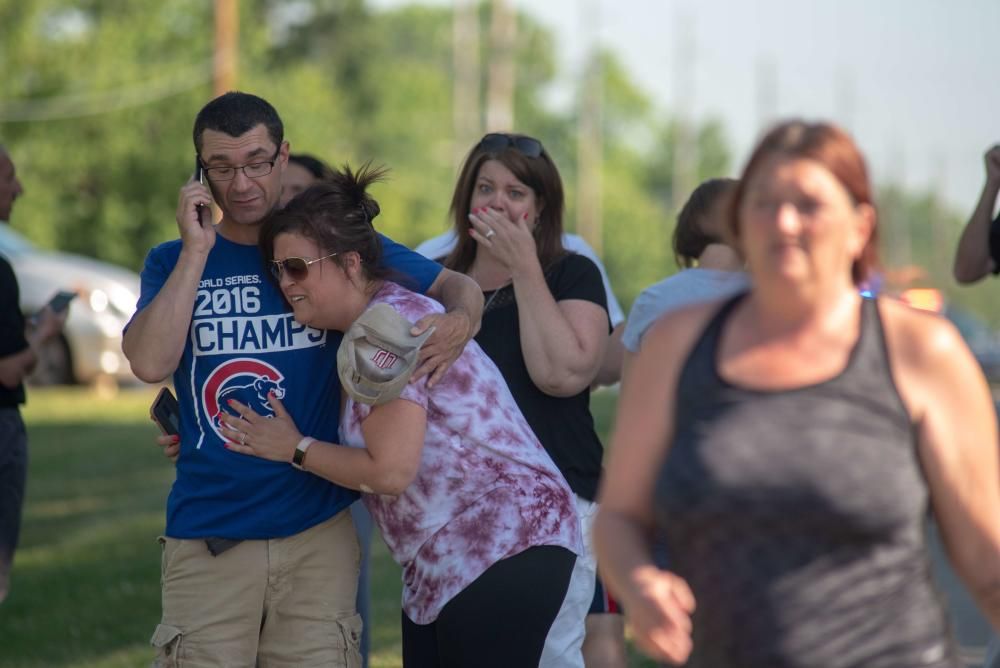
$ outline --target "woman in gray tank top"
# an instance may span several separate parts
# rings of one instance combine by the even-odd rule
[[[1000,629],[1000,484],[996,417],[985,378],[956,330],[943,319],[888,299],[862,300],[857,287],[875,264],[876,217],[864,160],[849,136],[831,125],[788,122],[771,131],[752,154],[734,197],[730,225],[751,277],[752,290],[729,300],[686,308],[665,317],[650,330],[624,381],[595,533],[598,556],[610,589],[621,599],[639,647],[657,659],[698,667],[957,667],[961,665],[929,569],[922,522],[933,509],[954,566],[995,628]],[[654,567],[649,546],[656,531],[666,539],[669,571]]]

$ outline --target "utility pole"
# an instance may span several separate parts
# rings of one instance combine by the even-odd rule
[[[603,239],[602,220],[602,180],[601,176],[603,157],[603,73],[601,49],[596,36],[596,26],[599,20],[599,8],[596,0],[590,0],[587,12],[587,32],[591,37],[591,53],[583,73],[578,133],[577,231],[593,248],[598,255],[602,254]]]
[[[454,70],[453,91],[453,126],[454,144],[453,157],[456,174],[468,149],[481,133],[480,88],[480,37],[478,3],[473,0],[456,0],[453,12],[453,66]]]
[[[697,179],[697,140],[694,134],[693,110],[695,97],[696,47],[694,36],[694,22],[689,15],[676,14],[674,24],[675,47],[674,78],[674,102],[675,126],[670,210],[677,210],[695,187]]]
[[[217,97],[236,88],[238,37],[238,0],[215,0],[215,37],[213,71],[213,93]]]
[[[850,133],[854,135],[855,112],[856,108],[855,83],[855,77],[852,70],[842,67],[837,71],[834,103],[837,122]]]
[[[887,168],[887,182],[894,186],[897,209],[894,213],[896,217],[891,226],[894,239],[890,247],[894,250],[896,268],[909,267],[913,261],[913,247],[911,227],[906,219],[904,208],[905,208],[906,176],[905,172],[906,158],[904,145],[897,136],[893,135],[890,140],[889,157],[889,164]]]
[[[775,121],[777,114],[777,68],[773,59],[763,55],[758,57],[756,69],[755,86],[756,107],[757,107],[758,139],[766,132]]]
[[[938,149],[933,151],[931,157],[933,168],[933,182],[930,189],[933,196],[933,206],[931,210],[933,217],[931,221],[933,246],[933,277],[937,279],[941,277],[949,277],[945,280],[950,280],[951,258],[951,252],[957,242],[957,238],[953,238],[948,226],[944,210],[945,194],[947,190],[948,167],[947,160],[947,154],[942,150]]]
[[[486,125],[488,131],[512,131],[514,124],[514,53],[517,31],[516,14],[510,6],[507,0],[493,0],[490,33],[490,54]]]

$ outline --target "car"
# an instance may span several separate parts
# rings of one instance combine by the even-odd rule
[[[900,299],[915,308],[939,313],[949,320],[957,329],[978,362],[991,386],[1000,386],[1000,334],[972,313],[945,301],[943,294],[938,290],[931,288],[919,288],[904,290],[900,295]]]
[[[70,302],[66,324],[61,335],[48,341],[40,351],[39,362],[27,382],[35,385],[62,384],[137,383],[121,350],[122,330],[135,311],[140,281],[139,275],[129,269],[75,254],[47,251],[39,248],[6,225],[0,225],[0,252],[11,264],[19,284],[21,309],[27,318],[36,313],[59,291],[73,291],[78,297]]]
[[[943,313],[955,326],[963,337],[977,360],[990,384],[995,386],[1000,385],[1000,336],[984,322],[967,311],[949,305],[944,308]]]

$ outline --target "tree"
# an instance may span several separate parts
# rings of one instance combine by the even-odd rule
[[[173,217],[178,188],[191,172],[190,128],[196,111],[211,97],[212,17],[210,3],[188,0],[157,4],[109,1],[24,0],[1,9],[0,34],[9,54],[0,64],[7,102],[0,108],[0,132],[18,161],[29,195],[20,205],[13,224],[37,242],[138,268],[148,247],[177,235]],[[453,156],[472,147],[456,147],[452,126],[453,66],[450,7],[415,6],[374,13],[362,0],[254,0],[241,3],[238,86],[272,100],[282,115],[293,150],[313,153],[335,164],[373,162],[391,167],[390,181],[375,190],[382,206],[379,229],[411,245],[444,229],[455,175]],[[659,188],[670,173],[659,166],[671,148],[670,118],[658,116],[649,100],[610,53],[600,53],[604,145],[602,214],[605,220],[606,259],[626,304],[646,284],[668,272],[669,200]],[[577,177],[576,110],[559,110],[546,103],[546,95],[556,81],[555,41],[551,34],[522,13],[518,18],[514,106],[517,129],[541,138],[561,169],[568,193],[567,228],[575,228],[574,191]],[[714,125],[701,129],[699,174],[717,169],[726,159],[723,134]],[[490,57],[488,40],[479,40],[480,96],[484,96]],[[484,35],[491,15],[489,2],[480,2],[477,13]]]
[[[0,78],[5,99],[0,104],[0,137],[16,159],[28,196],[19,202],[13,225],[38,243],[139,268],[150,245],[176,237],[174,214],[178,189],[192,171],[191,125],[195,114],[212,95],[212,4],[198,0],[140,3],[117,0],[20,0],[0,5]],[[271,100],[282,115],[292,150],[314,153],[334,164],[373,162],[391,167],[390,181],[375,188],[383,210],[378,229],[411,246],[445,229],[455,175],[454,156],[472,147],[456,145],[452,121],[454,63],[451,7],[415,5],[375,12],[362,0],[245,0],[240,5],[238,87]],[[675,192],[678,136],[693,137],[695,164],[687,168],[697,180],[730,174],[731,157],[724,127],[712,118],[681,127],[678,120],[654,105],[611,52],[594,53],[601,75],[601,211],[604,258],[621,300],[627,306],[642,288],[674,270],[669,247],[676,211],[689,193]],[[553,106],[549,93],[559,84],[554,35],[522,13],[516,31],[515,129],[539,138],[557,162],[567,190],[566,228],[576,230],[577,136],[578,109]],[[935,199],[888,189],[881,194],[884,236],[893,263],[903,254],[929,268],[937,285],[953,285],[946,273],[961,222]],[[480,39],[477,57],[482,100],[490,56],[488,40]],[[477,5],[481,34],[488,34],[490,2]],[[955,298],[972,303],[970,292],[955,292]]]
[[[178,139],[190,135],[191,109],[207,96],[210,73],[210,36],[204,4],[193,0],[151,5],[123,2],[66,2],[28,0],[7,4],[0,25],[0,35],[7,57],[0,61],[0,76],[7,101],[0,109],[0,133],[17,160],[28,195],[19,204],[13,224],[43,246],[56,247],[137,267],[149,245],[169,235],[177,185],[191,170],[191,150],[177,151]]]

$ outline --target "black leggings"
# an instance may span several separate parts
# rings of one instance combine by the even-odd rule
[[[536,546],[494,564],[444,606],[436,621],[426,625],[417,625],[402,612],[403,663],[406,668],[508,668],[537,666],[550,628],[560,609],[566,594],[576,555],[564,548],[553,546]]]

